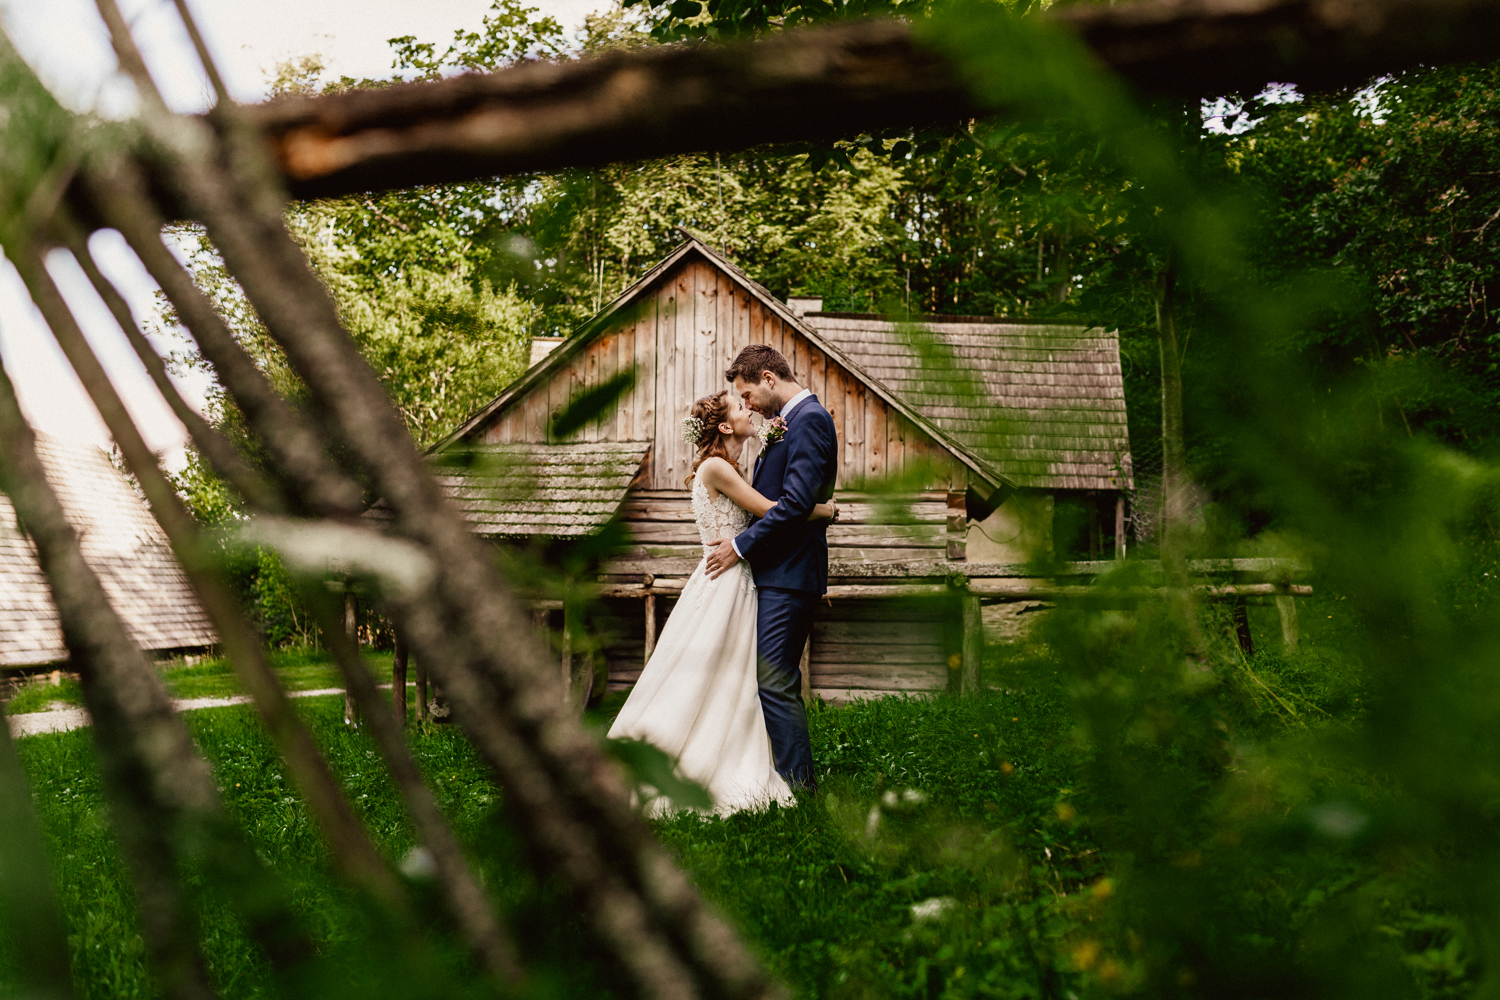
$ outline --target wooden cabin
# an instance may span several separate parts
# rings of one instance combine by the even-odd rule
[[[692,456],[679,424],[694,399],[727,387],[723,373],[741,347],[769,343],[786,356],[799,383],[813,391],[833,416],[842,448],[837,493],[845,515],[830,530],[830,588],[805,655],[808,692],[834,698],[943,688],[978,676],[977,603],[1022,598],[1028,585],[1020,564],[1053,553],[1053,515],[1059,503],[1080,503],[1091,512],[1089,542],[1093,555],[1123,555],[1125,496],[1133,486],[1117,338],[1105,329],[933,316],[918,331],[869,315],[823,313],[816,299],[783,303],[716,250],[690,237],[574,335],[540,353],[524,375],[436,447],[435,451],[491,452],[496,461],[444,465],[439,475],[478,533],[498,540],[579,536],[619,521],[628,531],[630,546],[599,578],[599,608],[586,627],[603,642],[610,687],[633,684],[678,593],[702,556],[685,485]],[[605,418],[563,441],[551,437],[552,422],[574,399],[634,365],[636,385]],[[880,494],[881,484],[900,481],[903,493]],[[741,462],[749,470],[758,442],[751,441]]]
[[[143,500],[99,448],[64,444],[39,433],[36,448],[48,479],[79,538],[83,556],[98,577],[112,605],[141,649],[159,654],[211,645],[218,640],[171,550],[168,541]],[[9,499],[0,494],[0,667],[17,667],[55,663],[69,658],[52,595],[33,544],[19,523]]]

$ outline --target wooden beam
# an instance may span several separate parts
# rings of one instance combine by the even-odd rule
[[[1249,655],[1254,653],[1254,644],[1249,622],[1247,605],[1245,597],[1239,597],[1233,600],[1231,607],[1231,615],[1235,631],[1236,639],[1240,649]]]
[[[1123,493],[1116,495],[1115,510],[1115,530],[1114,559],[1118,561],[1126,559],[1125,510],[1125,497]]]
[[[645,631],[644,654],[643,661],[648,665],[655,649],[657,634],[657,615],[656,594],[648,592],[644,599],[644,619]]]
[[[408,649],[399,632],[396,633],[393,658],[392,693],[392,710],[400,726],[405,727],[407,719],[407,703]]]
[[[771,34],[754,42],[643,47],[563,62],[530,62],[497,72],[314,97],[285,97],[246,109],[250,121],[261,129],[293,198],[313,198],[717,150],[730,151],[772,142],[825,141],[873,130],[955,122],[983,113],[956,68],[921,37],[924,27],[899,21],[865,20]],[[1056,6],[1040,17],[1077,36],[1101,64],[1142,90],[1196,97],[1256,91],[1272,80],[1322,88],[1360,85],[1378,74],[1422,63],[1487,60],[1500,53],[1500,3],[1484,0],[1140,0],[1128,4]]]
[[[346,589],[344,595],[344,612],[343,625],[345,631],[357,649],[359,642],[357,626],[357,596],[350,590]],[[348,725],[360,725],[359,713],[352,694],[346,681],[345,687],[344,722]]]
[[[1299,630],[1296,606],[1292,597],[1288,595],[1278,595],[1275,599],[1277,610],[1279,615],[1284,645],[1287,650],[1294,651],[1299,647]]]
[[[283,98],[246,109],[262,132],[294,198],[313,198],[667,156],[694,151],[742,149],[763,143],[836,138],[874,129],[960,121],[978,112],[955,70],[899,22],[870,20],[775,34],[755,42],[644,47],[562,62],[527,62],[502,71],[325,96]]]
[[[802,652],[799,666],[801,681],[801,697],[804,705],[810,703],[812,696],[812,692],[810,680],[811,666],[811,634],[809,634]]]
[[[572,635],[575,613],[569,608],[565,606],[561,639],[560,676],[562,698],[564,704],[569,704],[572,692],[572,677],[574,657],[572,647]]]
[[[967,593],[962,600],[963,628],[962,659],[960,693],[966,696],[973,696],[979,693],[981,685],[984,638],[979,596]]]
[[[431,716],[429,696],[429,676],[426,663],[422,657],[418,656],[415,660],[415,674],[416,718],[417,722],[425,724],[431,722]]]

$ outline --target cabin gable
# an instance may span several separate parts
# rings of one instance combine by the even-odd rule
[[[691,467],[692,449],[682,438],[681,421],[697,398],[727,387],[723,374],[741,348],[758,342],[770,345],[785,355],[799,383],[813,392],[833,416],[841,446],[838,486],[844,490],[867,479],[880,479],[920,465],[931,470],[929,490],[963,490],[971,472],[951,453],[879,395],[860,376],[816,344],[764,301],[754,288],[700,252],[685,252],[615,309],[613,322],[581,335],[583,342],[558,346],[561,355],[541,362],[549,371],[528,373],[531,384],[463,430],[462,439],[472,444],[550,443],[548,432],[553,419],[579,394],[604,383],[633,363],[638,375],[635,387],[602,422],[588,426],[569,440],[581,442],[652,442],[637,488],[662,491],[681,490]],[[759,442],[751,440],[741,461],[749,470]]]

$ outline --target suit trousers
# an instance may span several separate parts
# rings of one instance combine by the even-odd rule
[[[794,788],[816,789],[806,712],[801,696],[800,657],[808,638],[818,597],[812,592],[763,587],[758,589],[757,633],[759,693],[777,772]]]

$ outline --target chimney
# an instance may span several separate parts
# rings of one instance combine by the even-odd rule
[[[786,302],[790,310],[796,316],[801,317],[810,313],[821,313],[823,301],[822,297],[789,297]]]
[[[535,336],[532,341],[529,367],[534,366],[542,360],[567,338],[561,337],[551,337]]]

